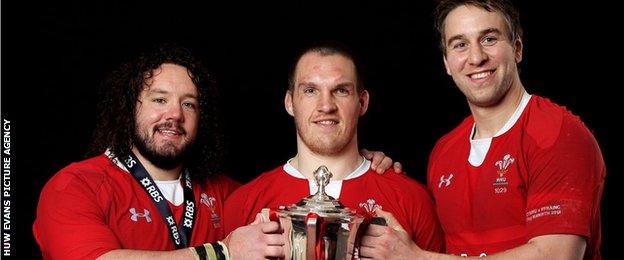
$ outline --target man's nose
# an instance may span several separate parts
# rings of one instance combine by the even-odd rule
[[[327,91],[322,93],[321,94],[321,95],[318,102],[317,110],[320,112],[327,113],[331,113],[337,110],[335,99],[331,92]]]
[[[477,44],[473,44],[475,45],[472,45],[469,51],[469,55],[468,60],[471,65],[478,66],[482,65],[482,64],[488,60],[488,54],[484,52],[483,47],[483,46]]]
[[[170,103],[170,107],[169,105],[166,112],[166,117],[165,119],[169,120],[180,121],[184,121],[184,117],[182,105],[177,103]]]

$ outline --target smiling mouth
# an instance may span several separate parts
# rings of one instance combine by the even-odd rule
[[[163,135],[168,136],[174,136],[181,135],[181,133],[177,131],[168,129],[157,129],[157,133],[158,132]]]
[[[166,122],[155,126],[154,131],[164,136],[168,136],[171,137],[176,136],[180,136],[186,134],[185,130],[178,124],[177,124],[170,122]]]
[[[470,74],[469,77],[474,80],[478,80],[486,78],[494,73],[494,70],[487,70],[489,71],[477,72],[479,73]]]
[[[338,121],[332,120],[321,120],[313,122],[316,124],[325,125],[334,125],[338,124]]]

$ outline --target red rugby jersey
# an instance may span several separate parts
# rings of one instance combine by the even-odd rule
[[[585,237],[587,241],[585,259],[600,259],[600,199],[604,183],[605,167],[599,147],[593,136],[579,119],[563,108],[544,98],[532,96],[524,108],[519,106],[517,121],[507,131],[492,138],[481,164],[473,165],[468,161],[471,151],[471,137],[474,121],[472,117],[467,118],[454,130],[439,140],[431,154],[428,173],[428,186],[433,193],[438,215],[446,236],[447,251],[453,254],[475,256],[499,252],[525,244],[532,237],[549,234],[575,234]],[[476,142],[489,141],[481,139]]]
[[[93,259],[113,249],[172,250],[176,248],[171,240],[167,227],[151,199],[130,173],[123,170],[109,160],[104,154],[68,166],[57,173],[45,186],[40,195],[36,219],[33,226],[34,235],[42,251],[44,258],[65,259]],[[226,198],[238,185],[235,181],[223,176],[217,176],[202,185],[193,182],[193,191],[195,195],[196,211],[195,224],[190,243],[194,246],[224,238],[222,205]],[[178,206],[168,203],[179,224],[184,203]]]
[[[440,252],[443,248],[443,235],[437,220],[430,196],[424,186],[406,176],[394,173],[391,168],[382,175],[370,170],[370,161],[365,161],[359,168],[342,181],[332,181],[328,186],[330,195],[340,200],[346,207],[357,210],[373,211],[378,207],[393,214],[415,242],[424,249]],[[224,219],[226,232],[229,232],[237,227],[251,223],[262,208],[276,208],[293,204],[317,191],[316,187],[293,167],[288,163],[265,173],[235,191],[226,201],[225,214],[228,218]]]

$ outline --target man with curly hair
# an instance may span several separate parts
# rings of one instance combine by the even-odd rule
[[[273,232],[279,231],[278,223],[272,222],[242,227],[234,231],[225,239],[222,223],[222,205],[227,196],[238,186],[236,182],[220,174],[223,148],[214,102],[217,98],[217,90],[206,70],[186,49],[171,45],[162,45],[124,65],[105,82],[100,107],[100,116],[91,151],[95,156],[68,166],[57,173],[46,185],[41,193],[33,232],[45,258],[76,259],[94,259],[156,258],[170,259],[219,258],[229,256],[240,259],[276,257],[282,256],[283,237]]]

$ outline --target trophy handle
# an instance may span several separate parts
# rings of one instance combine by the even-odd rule
[[[279,223],[279,217],[276,210],[268,208],[262,208],[260,214],[261,212],[262,221],[263,223],[267,222],[274,221]]]
[[[306,233],[307,237],[306,254],[306,259],[316,259],[316,245],[317,241],[316,239],[317,221],[317,217],[315,216],[310,216],[313,214],[309,214],[306,220]]]

